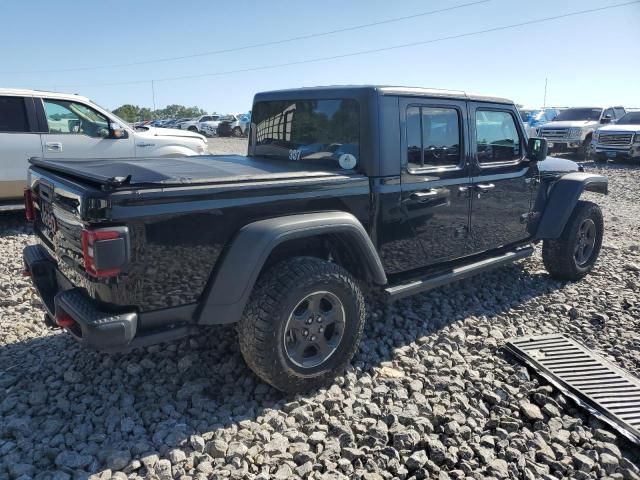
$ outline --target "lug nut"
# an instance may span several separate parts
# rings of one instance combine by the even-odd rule
[[[315,335],[313,335],[310,337],[311,341],[315,341],[316,339]]]
[[[319,329],[319,333],[322,333],[324,331],[323,327],[320,327]]]
[[[317,318],[317,322],[320,323],[322,322],[322,316],[319,315]]]
[[[310,324],[313,322],[313,318],[311,316],[307,321],[307,322],[305,323]]]
[[[304,337],[308,336],[308,332],[309,334],[308,330],[305,329],[303,332],[303,336],[306,336]]]

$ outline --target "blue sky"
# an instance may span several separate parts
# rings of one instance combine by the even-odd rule
[[[80,71],[52,72],[58,70],[136,62],[238,47],[333,30],[470,3],[475,0],[450,0],[390,2],[386,0],[261,1],[219,2],[206,1],[64,2],[6,0],[2,9],[0,86],[51,89],[82,94],[110,109],[126,103],[152,107],[151,79],[222,72],[294,62],[446,37],[582,10],[618,4],[626,0],[543,0],[527,1],[493,0],[459,9],[363,29],[277,45],[161,63]],[[254,92],[273,89],[335,84],[387,84],[459,89],[508,97],[529,107],[542,105],[545,79],[548,78],[547,105],[568,106],[612,103],[640,107],[640,2],[626,6],[522,27],[405,48],[326,61],[249,72],[176,80],[154,81],[156,107],[174,103],[199,106],[207,111],[234,112],[249,110]],[[104,84],[145,81],[117,86]]]

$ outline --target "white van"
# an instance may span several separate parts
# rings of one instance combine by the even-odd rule
[[[35,157],[72,159],[174,156],[186,156],[209,154],[205,137],[192,131],[151,127],[131,128],[126,122],[82,96],[44,91],[0,88],[0,210],[21,208],[29,157]]]

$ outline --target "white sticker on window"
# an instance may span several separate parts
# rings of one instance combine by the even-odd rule
[[[354,155],[347,153],[340,155],[339,159],[338,159],[340,167],[344,169],[352,169],[356,166],[357,162],[356,158]]]

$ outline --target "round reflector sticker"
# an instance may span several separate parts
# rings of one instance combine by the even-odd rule
[[[357,162],[356,158],[354,155],[347,153],[340,155],[339,159],[338,159],[340,167],[344,169],[352,169],[356,166]]]

